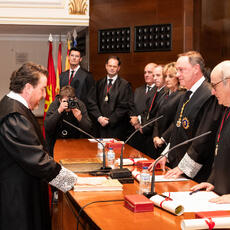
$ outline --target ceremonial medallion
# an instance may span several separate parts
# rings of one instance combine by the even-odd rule
[[[108,95],[106,95],[104,101],[107,102],[108,102],[109,98],[108,99]]]
[[[215,152],[215,156],[217,156],[218,152],[218,144],[216,144]]]
[[[176,125],[178,128],[181,127],[181,121],[179,119],[176,123]]]
[[[185,116],[182,120],[182,124],[184,129],[188,129],[190,124],[188,118],[186,117]]]
[[[149,114],[148,112],[146,119],[149,120]]]

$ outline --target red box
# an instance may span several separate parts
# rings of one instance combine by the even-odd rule
[[[223,217],[230,217],[230,211],[224,210],[220,210],[222,211],[212,211],[200,212],[196,212],[195,214],[195,218],[208,218]]]
[[[122,146],[124,142],[122,141],[118,141],[116,142],[107,142],[105,145],[106,148],[112,147],[114,149],[119,149],[121,151]]]
[[[136,166],[140,169],[142,169],[144,167],[148,167],[154,162],[156,161],[154,160],[141,160],[143,161],[138,161],[136,164]],[[161,168],[160,164],[157,164],[155,169],[158,170],[162,169]]]
[[[149,212],[153,211],[154,205],[154,203],[143,195],[135,194],[133,195],[125,195],[124,200],[125,198],[124,205],[125,207],[134,212]]]

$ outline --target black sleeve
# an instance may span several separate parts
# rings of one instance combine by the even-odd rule
[[[39,178],[44,179],[49,182],[56,177],[61,169],[61,166],[53,160],[44,149],[31,123],[23,116],[17,113],[8,116],[1,125],[0,130],[1,136],[3,140],[1,144],[7,151],[11,158],[12,158],[29,174],[35,177]]]

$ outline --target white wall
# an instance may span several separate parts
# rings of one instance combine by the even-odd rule
[[[48,56],[48,52],[49,46],[48,39],[49,35],[22,35],[18,34],[16,35],[12,34],[0,35],[0,53],[1,51],[0,60],[0,67],[1,71],[0,78],[0,99],[9,92],[9,87],[10,77],[13,71],[18,69],[24,62],[31,61],[43,65],[47,68]],[[59,35],[55,36],[54,34],[53,49],[53,56],[55,67],[56,72],[57,53],[58,51]],[[64,65],[66,54],[66,42],[63,38],[62,45],[62,50],[63,68],[64,70]],[[43,110],[44,104],[42,104],[38,110],[34,111],[37,116],[43,116]]]

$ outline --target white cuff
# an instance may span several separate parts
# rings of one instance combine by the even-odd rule
[[[138,115],[138,120],[141,125],[141,115]]]
[[[66,192],[72,189],[74,185],[77,181],[78,176],[71,171],[63,167],[62,168],[59,173],[53,180],[49,182],[49,184],[57,188],[63,192]]]
[[[163,137],[159,138],[167,145],[168,144]]]
[[[169,151],[170,147],[170,142],[166,147],[161,154],[162,155],[164,155],[167,159],[168,157],[168,152],[167,154],[165,153]]]
[[[178,165],[179,169],[185,174],[189,177],[192,178],[194,178],[199,171],[203,165],[200,164],[196,162],[186,153]]]

